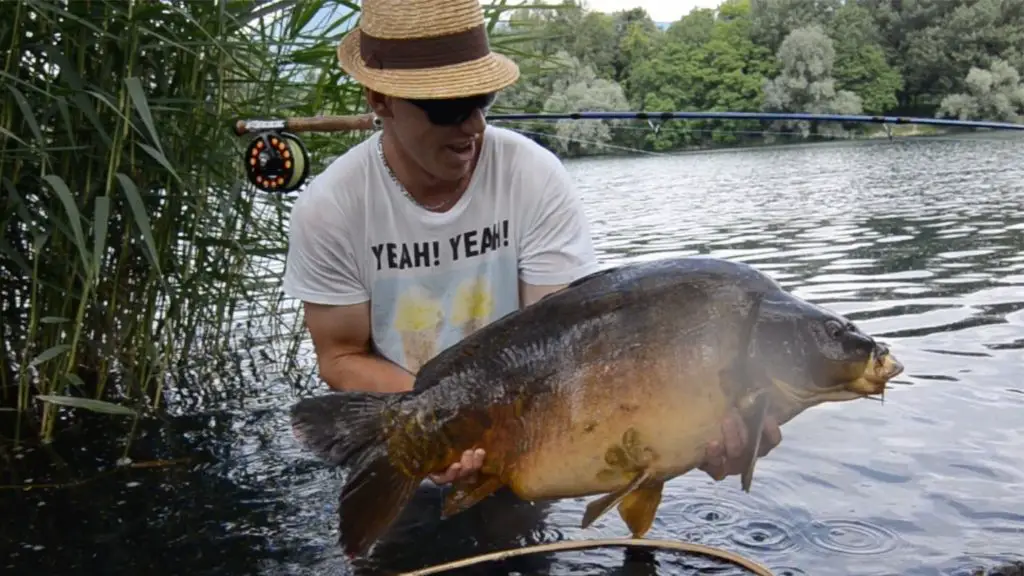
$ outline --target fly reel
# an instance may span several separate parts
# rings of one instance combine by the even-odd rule
[[[287,132],[270,131],[261,133],[249,143],[245,150],[244,159],[247,177],[254,186],[263,191],[270,192],[291,192],[297,190],[307,179],[310,169],[309,153],[299,138],[295,134]]]

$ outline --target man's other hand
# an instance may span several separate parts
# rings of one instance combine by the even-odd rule
[[[763,457],[782,441],[781,430],[776,421],[770,417],[765,419],[763,431],[747,431],[742,419],[737,413],[733,412],[727,417],[722,426],[722,440],[710,443],[706,450],[704,464],[699,468],[711,476],[714,480],[719,481],[731,475],[740,474],[748,464],[743,458],[744,450],[749,442],[753,442],[755,437],[751,436],[751,432],[763,434],[760,445],[758,457]]]
[[[443,474],[433,474],[428,477],[435,483],[439,485],[447,484],[459,479],[471,476],[477,472],[482,467],[485,454],[484,449],[476,449],[474,450],[466,450],[463,454],[460,462],[453,463]]]

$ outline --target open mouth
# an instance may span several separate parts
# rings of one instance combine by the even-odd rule
[[[470,141],[462,143],[448,145],[447,148],[457,154],[465,154],[472,151],[473,145],[474,144]]]

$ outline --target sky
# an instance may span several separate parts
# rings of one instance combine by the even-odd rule
[[[604,12],[613,12],[619,10],[626,10],[637,7],[643,7],[655,22],[674,22],[688,13],[695,7],[704,8],[716,8],[722,0],[585,0],[587,7],[593,10]]]

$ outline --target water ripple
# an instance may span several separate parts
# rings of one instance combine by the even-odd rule
[[[744,519],[731,531],[730,536],[732,542],[744,548],[765,552],[770,551],[774,553],[785,552],[797,547],[797,542],[792,535],[796,530],[776,520],[772,521],[748,519]]]
[[[799,568],[783,565],[773,565],[768,567],[775,576],[810,576],[809,573]]]
[[[898,535],[880,526],[861,520],[830,519],[832,520],[814,521],[804,531],[804,536],[811,544],[831,553],[878,556],[895,551],[900,545]]]
[[[742,519],[753,511],[743,506],[737,502],[728,500],[718,500],[716,501],[695,501],[684,505],[680,511],[680,516],[692,524],[697,525],[711,526],[717,529],[731,528],[738,524]]]

